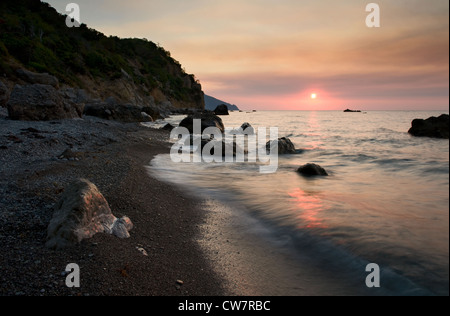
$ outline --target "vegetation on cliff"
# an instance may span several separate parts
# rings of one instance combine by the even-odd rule
[[[179,63],[165,49],[146,39],[122,39],[112,36],[108,37],[84,24],[79,27],[69,28],[65,25],[66,18],[48,4],[37,0],[1,0],[0,5],[0,73],[8,78],[16,78],[16,68],[24,68],[37,72],[45,72],[57,77],[61,83],[70,86],[89,90],[93,83],[108,83],[125,77],[133,82],[134,86],[139,88],[141,94],[155,97],[157,103],[168,100],[176,107],[187,107],[204,108],[204,102],[200,84],[193,75],[187,74]],[[158,100],[162,94],[167,100]],[[101,97],[109,97],[106,93]],[[119,100],[121,95],[115,95]]]

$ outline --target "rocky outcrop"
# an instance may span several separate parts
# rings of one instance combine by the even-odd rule
[[[197,119],[201,120],[201,132],[203,133],[204,130],[209,127],[215,127],[219,129],[224,134],[225,128],[221,118],[216,115],[213,112],[207,111],[198,113],[188,116],[180,122],[179,126],[187,128],[192,135],[194,131],[194,120]]]
[[[347,109],[343,111],[346,113],[361,113],[361,110],[355,110]]]
[[[47,73],[36,73],[29,71],[25,69],[18,69],[16,72],[19,78],[31,84],[38,84],[49,85],[55,88],[59,88],[59,81],[56,77],[52,76]]]
[[[5,107],[9,98],[9,90],[7,86],[1,81],[0,82],[0,107]]]
[[[64,98],[52,85],[33,84],[31,85],[15,85],[12,91],[7,105],[9,117],[14,120],[39,121],[57,120],[61,119],[78,118],[82,116],[84,105],[82,104],[77,104],[68,99]]]
[[[267,142],[266,146],[266,150],[269,152],[271,150],[272,146],[278,146],[278,153],[279,155],[290,154],[296,154],[297,152],[294,145],[290,139],[285,137],[283,137],[276,140],[275,140]]]
[[[449,115],[445,114],[440,115],[442,116],[436,117],[431,117],[425,120],[421,119],[416,119],[412,121],[412,126],[409,131],[409,134],[419,137],[427,137],[438,138],[449,139]]]
[[[328,176],[328,174],[325,169],[320,166],[316,164],[310,163],[308,163],[298,168],[297,172],[304,176],[308,176],[306,177],[313,176]]]
[[[144,108],[130,104],[122,104],[107,102],[96,102],[86,104],[84,111],[84,115],[93,116],[109,120],[114,120],[124,122],[149,122],[153,121],[152,116],[146,112]],[[151,111],[150,113],[154,114],[155,112]]]
[[[128,231],[132,229],[133,225],[131,221],[128,217],[123,217],[119,220],[113,215],[107,202],[96,186],[87,180],[81,179],[71,184],[65,191],[55,207],[53,217],[47,229],[47,238],[46,247],[53,249],[63,249],[74,245],[85,239],[90,238],[98,233],[106,233],[114,235],[120,238],[126,238],[130,237]]]
[[[215,115],[229,115],[228,109],[227,105],[223,104],[222,105],[218,105],[215,109],[214,111]]]

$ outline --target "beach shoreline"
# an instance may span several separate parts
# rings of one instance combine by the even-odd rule
[[[154,155],[169,151],[168,132],[141,127],[137,124],[124,124],[91,118],[53,122],[17,122],[1,118],[0,135],[3,147],[0,152],[1,170],[3,175],[0,200],[1,212],[0,240],[2,247],[0,254],[0,296],[67,296],[218,296],[230,294],[222,287],[223,283],[198,245],[199,228],[204,218],[200,199],[187,196],[172,186],[149,176],[145,169]],[[71,248],[58,251],[47,249],[45,245],[48,224],[52,216],[53,206],[66,186],[76,178],[85,178],[96,184],[110,205],[113,214],[118,217],[126,215],[131,219],[134,225],[129,239],[121,239],[105,234],[98,234]],[[72,262],[80,266],[80,288],[68,288],[65,283],[67,274],[64,269]],[[72,150],[77,158],[69,159],[57,159],[69,140],[73,141]],[[148,255],[141,253],[143,248]],[[78,141],[86,138],[85,142]]]

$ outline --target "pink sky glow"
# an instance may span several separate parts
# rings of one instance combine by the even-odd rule
[[[99,1],[77,0],[81,10],[81,22],[106,34],[122,37],[146,38],[164,47],[181,63],[188,73],[193,73],[199,79],[206,94],[236,105],[245,110],[338,110],[349,108],[368,110],[448,110],[449,98],[449,0],[379,0],[381,28],[368,28],[365,23],[368,14],[365,10],[368,0],[282,0],[278,1],[268,0],[185,0],[155,0]],[[65,1],[48,0],[59,11],[64,13]],[[311,93],[317,93],[317,99],[311,99]]]

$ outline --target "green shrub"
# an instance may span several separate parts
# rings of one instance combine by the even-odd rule
[[[30,67],[34,69],[35,71],[43,73],[44,72],[48,72],[48,70],[46,66],[38,63],[36,62],[31,62],[27,65]]]

